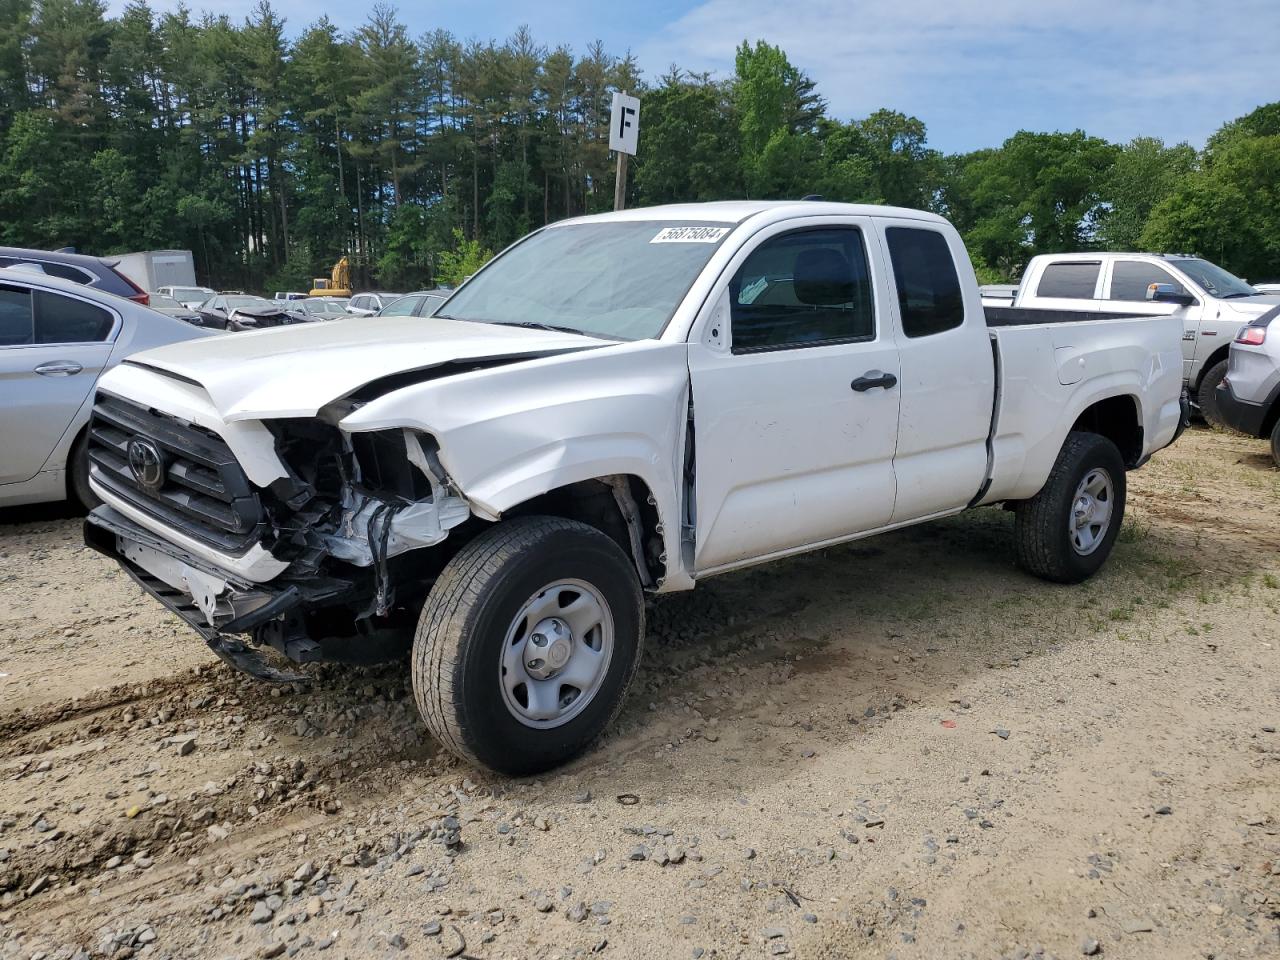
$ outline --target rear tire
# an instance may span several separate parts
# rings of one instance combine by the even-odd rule
[[[1270,445],[1272,456],[1278,467],[1280,467],[1280,419],[1278,419],[1272,430],[1270,440]]]
[[[1222,429],[1230,429],[1222,418],[1219,408],[1216,393],[1216,389],[1228,373],[1228,362],[1225,358],[1205,371],[1197,392],[1197,402],[1201,415],[1209,425]]]
[[[414,640],[412,671],[414,695],[428,729],[446,749],[468,762],[511,775],[531,775],[558,766],[585,750],[617,716],[639,664],[644,632],[644,599],[634,567],[612,538],[585,524],[558,517],[513,517],[474,539],[450,560],[427,597]]]
[[[1094,433],[1070,432],[1044,486],[1037,495],[1015,506],[1015,531],[1018,564],[1036,576],[1058,583],[1078,583],[1093,575],[1108,558],[1123,520],[1126,490],[1125,465],[1113,441]]]
[[[67,484],[69,497],[87,512],[101,505],[101,501],[93,492],[89,484],[88,430],[87,427],[73,443],[67,462]]]

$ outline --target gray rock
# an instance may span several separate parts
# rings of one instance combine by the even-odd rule
[[[274,911],[267,905],[265,901],[259,901],[255,906],[250,917],[251,922],[255,924],[262,924],[270,922],[274,915]]]
[[[1007,740],[1010,736],[1010,730],[1003,728],[996,728],[990,731],[1003,740]]]
[[[1083,956],[1095,956],[1101,952],[1101,945],[1095,938],[1087,937],[1080,942],[1080,950]]]
[[[586,905],[582,902],[578,902],[571,907],[566,912],[566,918],[572,922],[578,923],[586,919],[588,912]]]
[[[590,802],[592,798],[592,793],[588,790],[585,789],[580,791],[573,796],[573,802],[583,804]]]
[[[1155,808],[1155,814],[1160,815],[1171,815],[1173,811],[1171,806],[1167,805],[1162,805]]]

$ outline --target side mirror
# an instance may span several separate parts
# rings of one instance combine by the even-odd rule
[[[1152,283],[1147,287],[1146,299],[1151,302],[1170,303],[1185,306],[1195,303],[1195,299],[1190,293],[1180,292],[1177,286],[1167,283]]]

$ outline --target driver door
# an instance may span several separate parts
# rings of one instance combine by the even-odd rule
[[[886,526],[893,513],[896,490],[893,462],[898,432],[900,368],[875,257],[867,249],[877,242],[867,218],[831,218],[820,226],[768,228],[737,255],[709,300],[688,348],[694,412],[695,488],[695,574],[704,574]]]

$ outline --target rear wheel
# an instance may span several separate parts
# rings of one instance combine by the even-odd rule
[[[1207,423],[1219,428],[1228,429],[1221,415],[1217,400],[1216,389],[1225,377],[1228,371],[1228,361],[1223,359],[1206,370],[1202,378],[1197,394],[1197,402],[1201,414]]]
[[[1080,582],[1095,573],[1109,556],[1123,519],[1126,490],[1125,466],[1113,441],[1096,434],[1072,431],[1067,438],[1044,487],[1035,497],[1019,503],[1015,509],[1015,533],[1019,565],[1043,579],[1064,583]]]
[[[67,484],[69,497],[77,503],[87,512],[92,510],[101,504],[101,500],[94,494],[89,484],[88,429],[86,428],[80,435],[72,446],[67,463]]]
[[[1278,466],[1280,466],[1280,419],[1278,419],[1272,430],[1270,440],[1271,451],[1273,458]]]
[[[614,540],[587,524],[553,517],[524,517],[506,521],[468,544],[446,566],[424,605],[414,643],[413,685],[416,701],[430,731],[447,749],[466,760],[511,775],[535,774],[565,762],[586,749],[616,717],[639,663],[644,627],[643,595],[633,566]]]

